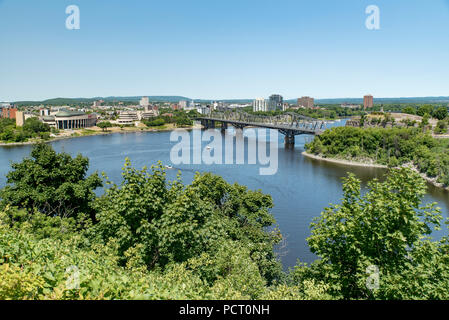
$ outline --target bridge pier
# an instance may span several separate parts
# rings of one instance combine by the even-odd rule
[[[209,129],[214,129],[215,127],[215,121],[213,120],[202,119],[201,122],[201,123],[206,130]]]
[[[284,143],[285,141],[285,146],[289,148],[293,148],[295,144],[295,134],[292,132],[290,131],[285,134]]]
[[[226,122],[222,122],[221,125],[221,132],[224,133],[225,133],[225,132],[228,128],[228,123]]]

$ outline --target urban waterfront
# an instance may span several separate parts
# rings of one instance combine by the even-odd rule
[[[341,179],[348,172],[353,172],[365,183],[373,178],[381,178],[387,169],[349,166],[310,159],[303,156],[304,145],[313,139],[313,136],[303,135],[297,137],[294,149],[285,148],[283,144],[283,135],[279,135],[278,171],[274,176],[259,176],[259,165],[174,165],[172,169],[167,169],[167,176],[169,180],[175,179],[179,169],[184,183],[190,183],[196,172],[211,172],[221,176],[230,183],[236,182],[252,189],[259,189],[273,197],[274,206],[272,212],[286,241],[277,250],[285,268],[293,267],[299,258],[302,262],[312,262],[316,258],[309,250],[306,240],[310,233],[309,227],[313,218],[319,216],[321,211],[331,203],[338,204],[342,195]],[[121,171],[126,157],[130,158],[134,167],[150,166],[161,160],[164,165],[170,165],[170,151],[177,142],[170,142],[170,132],[138,133],[116,134],[83,137],[56,141],[51,143],[57,152],[65,151],[75,156],[79,152],[90,159],[90,171],[104,171],[111,180],[117,183],[121,182]],[[0,188],[6,184],[6,175],[10,168],[10,163],[20,161],[30,153],[31,146],[25,146],[0,148]],[[449,192],[429,185],[429,190],[424,202],[438,202],[445,218],[449,215]],[[439,238],[445,231],[444,227],[442,232],[435,232],[434,237]],[[334,125],[345,125],[343,120]],[[203,142],[202,151],[209,142]],[[101,195],[102,190],[96,192]]]

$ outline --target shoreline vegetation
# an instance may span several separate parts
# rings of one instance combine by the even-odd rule
[[[357,161],[344,159],[323,157],[322,155],[317,155],[311,154],[305,151],[301,154],[306,157],[314,160],[323,161],[331,163],[344,165],[347,166],[351,166],[372,168],[389,169],[388,165],[382,165],[373,163]],[[424,179],[429,183],[434,186],[449,191],[449,187],[446,187],[442,184],[437,182],[435,178],[428,177],[428,176],[422,173],[415,167],[411,164],[406,164],[397,168],[404,167],[409,168],[420,175]]]
[[[404,167],[413,170],[429,183],[439,188],[449,190],[449,139],[437,138],[417,128],[373,128],[339,127],[328,130],[321,135],[316,137],[312,142],[306,145],[306,151],[302,154],[309,158],[345,165],[380,168],[397,168]]]
[[[126,133],[149,132],[163,132],[177,130],[190,130],[202,127],[197,125],[178,127],[174,126],[170,124],[166,124],[166,125],[158,127],[148,127],[144,126],[134,127],[112,127],[105,131],[98,127],[94,127],[85,129],[74,130],[70,132],[65,132],[65,134],[52,137],[48,139],[31,139],[27,141],[23,142],[0,142],[0,147],[11,147],[16,146],[31,145],[42,142],[44,143],[48,143],[60,140],[62,140],[89,136],[104,135],[119,133]]]

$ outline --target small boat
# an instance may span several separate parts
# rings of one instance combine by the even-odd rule
[[[209,146],[207,146],[206,149],[210,150],[212,148]]]
[[[164,166],[168,169],[173,169],[173,167],[169,165]]]

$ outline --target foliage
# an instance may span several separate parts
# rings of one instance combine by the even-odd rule
[[[448,140],[442,139],[436,139],[416,128],[369,128],[340,127],[327,130],[322,134],[318,136],[310,143],[306,145],[306,149],[313,154],[320,154],[325,157],[349,159],[364,162],[371,162],[394,167],[411,163],[418,168],[420,172],[424,173],[430,177],[437,177],[437,181],[445,185],[449,185],[449,149]]]
[[[331,286],[331,293],[338,294],[347,299],[364,299],[380,297],[388,299],[395,299],[398,295],[407,295],[397,291],[394,282],[390,283],[390,279],[400,278],[412,268],[411,272],[415,272],[410,261],[416,252],[421,251],[422,239],[430,234],[432,226],[439,227],[441,218],[439,209],[435,208],[435,204],[421,206],[421,200],[426,191],[425,181],[409,169],[392,169],[386,181],[381,183],[375,179],[368,184],[368,191],[365,195],[361,194],[360,181],[351,174],[345,180],[343,186],[344,194],[341,205],[334,205],[326,209],[312,224],[312,234],[308,240],[311,250],[318,255],[326,266],[326,273],[323,280]],[[373,291],[367,288],[366,283],[367,275],[366,270],[370,265],[375,265],[380,269],[382,281],[380,289]],[[447,287],[449,273],[441,277],[435,274],[442,281],[441,286]]]
[[[31,138],[35,138],[39,137],[44,140],[48,140],[49,138],[50,127],[48,125],[41,122],[35,117],[27,119],[22,127],[16,127],[15,119],[0,119],[0,141],[9,142],[24,142]]]
[[[97,124],[97,126],[103,130],[101,131],[107,131],[107,129],[113,127],[112,123],[108,121],[104,121]]]
[[[449,238],[436,242],[427,237],[433,227],[439,227],[441,219],[439,209],[433,204],[422,206],[421,201],[425,191],[425,181],[409,169],[393,169],[385,182],[371,181],[367,193],[362,193],[359,180],[351,174],[343,184],[344,197],[341,204],[328,207],[313,223],[308,245],[320,259],[309,265],[299,263],[290,273],[283,273],[279,262],[274,253],[274,247],[282,238],[269,211],[273,204],[271,197],[237,184],[230,185],[223,178],[210,174],[197,174],[190,185],[184,185],[179,177],[168,182],[162,164],[137,171],[126,159],[120,186],[107,180],[108,188],[103,196],[90,198],[86,205],[96,214],[95,218],[76,210],[73,216],[48,214],[39,209],[39,201],[29,207],[19,204],[10,196],[3,198],[0,213],[0,299],[266,299],[449,299]],[[60,187],[49,184],[48,174],[76,189],[86,187],[87,180],[98,181],[96,175],[85,178],[88,160],[80,156],[74,159],[66,154],[57,154],[48,146],[39,144],[21,164],[13,164],[13,170],[9,175],[20,192],[27,181],[37,189],[36,181],[42,184],[43,194],[50,195],[50,188],[57,199]],[[371,291],[366,286],[366,267],[376,265],[380,272],[380,287]],[[94,184],[89,186],[89,195],[94,189]],[[25,167],[31,168],[29,173],[24,172]],[[82,167],[75,175],[77,165]]]
[[[73,159],[69,154],[63,153],[58,154],[47,144],[41,143],[34,146],[31,153],[31,158],[26,158],[20,163],[12,163],[12,170],[7,176],[7,186],[0,191],[0,205],[3,209],[8,205],[26,209],[31,212],[35,209],[42,213],[51,216],[71,217],[82,213],[94,215],[91,204],[95,197],[94,190],[102,185],[101,178],[95,173],[86,178],[89,160],[79,155]]]

